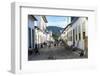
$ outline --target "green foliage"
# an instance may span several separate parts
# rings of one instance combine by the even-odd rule
[[[52,34],[53,38],[56,40],[58,40],[59,35],[55,34]]]

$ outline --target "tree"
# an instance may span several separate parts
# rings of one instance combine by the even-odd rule
[[[59,35],[57,34],[52,34],[52,37],[56,40],[58,40]]]

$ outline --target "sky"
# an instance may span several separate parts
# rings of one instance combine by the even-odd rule
[[[55,26],[62,27],[63,28],[67,26],[68,22],[68,17],[66,16],[46,16],[48,22],[48,26]]]

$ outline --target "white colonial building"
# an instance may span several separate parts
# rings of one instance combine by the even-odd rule
[[[54,42],[54,40],[52,36],[52,32],[50,31],[45,34],[47,34],[46,37],[46,41],[49,42]]]
[[[38,48],[39,48],[43,47],[43,43],[46,42],[46,32],[47,20],[45,16],[35,16],[37,20],[35,28],[35,46],[36,44]]]
[[[28,48],[30,49],[34,48],[35,44],[34,46],[35,39],[34,35],[34,31],[35,27],[34,29],[35,23],[37,20],[33,15],[28,15]]]
[[[88,49],[88,31],[87,33],[88,29],[87,31],[88,27],[88,23],[87,25],[88,18],[84,17],[74,17],[73,16],[72,21],[69,25],[66,26],[61,35],[61,37],[65,42],[66,40],[66,42],[69,46],[73,45],[78,48],[85,50]]]
[[[54,42],[54,40],[52,36],[52,32],[49,31],[49,33],[46,29],[47,25],[47,20],[45,16],[40,16],[28,15],[28,47],[32,49],[33,48],[37,47],[40,48],[45,46],[42,44],[50,42]]]
[[[61,35],[61,40],[62,38],[64,42],[70,46],[73,44],[72,41],[72,34],[71,29],[72,31],[72,25],[70,24],[68,24],[64,29]]]

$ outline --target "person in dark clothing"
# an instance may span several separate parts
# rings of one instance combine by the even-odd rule
[[[43,44],[41,44],[41,48],[43,48]]]
[[[80,56],[80,57],[84,56],[84,51],[81,51]]]
[[[35,45],[35,50],[34,48],[35,54],[39,54],[40,56],[40,53],[38,49],[37,45]]]

